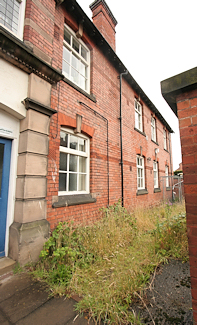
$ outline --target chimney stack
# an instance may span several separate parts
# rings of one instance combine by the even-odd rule
[[[90,5],[90,9],[91,9],[93,14],[92,19],[94,24],[100,32],[105,39],[113,49],[114,51],[116,50],[115,31],[115,27],[117,24],[117,22],[108,6],[105,1],[106,0],[96,0]]]

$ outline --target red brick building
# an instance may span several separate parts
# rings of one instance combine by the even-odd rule
[[[188,235],[189,248],[191,281],[192,291],[192,300],[194,324],[197,324],[197,67],[165,80],[161,84],[162,93],[167,102],[178,117],[179,121],[182,155],[182,166],[184,182],[184,188],[186,208],[187,227]]]
[[[9,103],[9,93],[2,101],[4,110],[18,120],[18,133],[17,137],[19,144],[18,157],[11,167],[15,171],[11,185],[17,188],[11,214],[7,220],[5,253],[22,262],[35,258],[49,230],[49,223],[52,230],[61,221],[73,220],[77,223],[97,220],[100,208],[113,204],[119,200],[127,208],[138,206],[158,204],[163,198],[171,198],[172,195],[168,178],[162,181],[160,177],[172,175],[171,135],[173,131],[157,109],[133,78],[115,52],[115,27],[117,22],[108,6],[104,0],[97,0],[92,3],[93,23],[86,15],[75,0],[47,0],[24,0],[19,5],[20,17],[25,17],[22,23],[24,33],[17,34],[12,25],[8,25],[8,18],[5,13],[0,31],[2,37],[0,55],[2,66],[8,64],[22,81],[26,93],[16,97],[15,103]],[[20,112],[14,109],[20,101]],[[5,68],[4,78],[10,78]],[[6,129],[1,136],[6,137]]]

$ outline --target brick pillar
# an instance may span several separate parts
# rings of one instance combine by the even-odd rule
[[[197,324],[197,90],[182,94],[177,97],[177,110],[179,121],[181,143],[183,162],[184,184],[185,197],[187,217],[187,223],[189,246],[190,264],[190,268],[192,288],[193,311],[193,315],[195,324]]]
[[[187,225],[189,249],[190,272],[191,276],[191,283],[192,301],[194,324],[197,324],[197,67],[181,74],[168,79],[161,82],[161,86],[162,94],[172,109],[178,117],[179,121],[182,155],[184,186],[186,209]]]

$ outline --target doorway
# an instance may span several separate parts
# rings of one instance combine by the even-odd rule
[[[9,184],[10,166],[11,150],[12,140],[7,139],[3,138],[0,137],[0,257],[6,256],[5,255],[5,240],[6,230],[7,214],[8,196]]]

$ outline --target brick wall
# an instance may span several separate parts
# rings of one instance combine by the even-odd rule
[[[197,256],[197,188],[197,89],[178,96],[177,99],[177,109],[179,120],[180,131],[183,162],[184,184],[187,218],[187,224],[189,245],[190,263],[190,267],[192,290],[193,308],[194,324],[197,324]]]
[[[120,109],[120,87],[119,72],[96,44],[94,39],[85,29],[82,38],[90,50],[91,60],[91,76],[90,95],[86,95],[76,87],[65,80],[61,81],[52,87],[51,96],[51,107],[58,112],[51,117],[49,145],[47,187],[47,217],[52,229],[61,221],[73,220],[77,223],[93,221],[100,217],[100,208],[108,206],[107,123],[108,122],[109,181],[109,201],[110,205],[121,199],[120,137],[120,123],[119,119]],[[168,151],[164,150],[163,137],[163,124],[156,116],[157,134],[157,144],[151,141],[151,118],[154,114],[142,99],[141,102],[143,109],[143,126],[144,135],[134,129],[135,121],[134,99],[139,97],[123,77],[122,90],[123,159],[124,181],[124,203],[127,208],[137,206],[158,204],[163,198],[163,184],[159,184],[161,191],[154,194],[153,160],[155,160],[155,148],[160,149],[157,158],[159,169],[159,177],[165,176],[165,165],[169,165],[169,175],[171,171],[170,162],[170,148],[168,144]],[[74,129],[76,125],[76,114],[82,115],[82,131],[89,135],[90,139],[90,192],[95,199],[95,203],[84,204],[72,206],[54,208],[53,203],[57,201],[59,184],[59,161],[60,127],[65,126]],[[60,71],[62,67],[62,61],[64,26],[64,22],[76,32],[78,28],[78,23],[71,11],[67,11],[65,5],[55,8],[55,1],[49,0],[44,1],[36,0],[27,0],[25,34],[24,39],[38,56],[45,57],[47,62]],[[148,194],[137,195],[137,178],[136,155],[141,153],[141,149],[145,160],[145,177]],[[171,196],[171,192],[164,187],[166,201]],[[80,105],[80,101],[86,105]],[[101,115],[95,114],[95,111]]]

